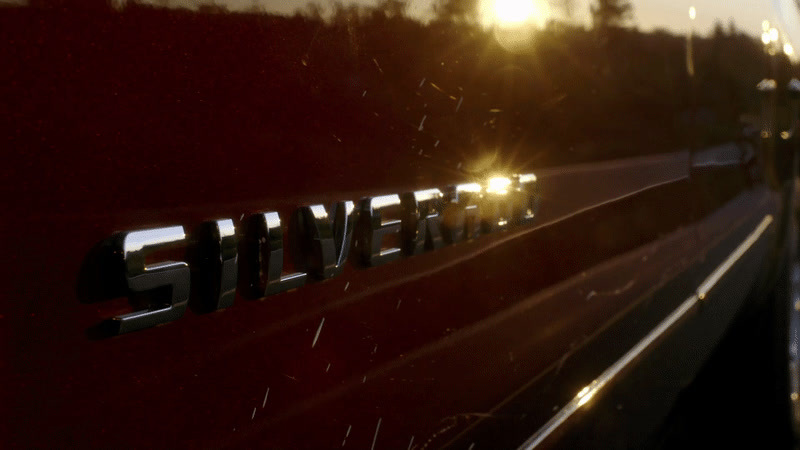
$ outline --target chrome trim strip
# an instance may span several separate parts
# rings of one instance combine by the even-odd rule
[[[741,258],[744,254],[760,237],[773,220],[772,215],[766,215],[758,226],[736,249],[719,267],[710,274],[698,288],[696,294],[699,300],[704,300],[708,293],[721,278],[732,266],[737,260]]]
[[[755,229],[728,257],[724,262],[707,277],[694,294],[688,298],[637,344],[598,377],[585,387],[566,405],[529,439],[518,448],[523,449],[532,449],[538,446],[560,426],[584,405],[592,399],[598,392],[654,342],[674,325],[690,310],[700,301],[703,300],[725,274],[763,234],[773,221],[773,215],[766,215]]]

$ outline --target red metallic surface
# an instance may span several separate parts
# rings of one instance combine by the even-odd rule
[[[129,5],[123,8],[47,2],[0,9],[0,134],[7,161],[2,170],[5,242],[0,297],[3,447],[104,447],[427,448],[481,444],[481,448],[513,447],[521,443],[686,298],[766,214],[777,218],[736,275],[741,284],[715,314],[696,313],[707,324],[708,350],[751,291],[761,291],[779,244],[784,210],[777,150],[747,131],[747,121],[761,113],[755,82],[770,76],[784,83],[791,65],[786,58],[765,56],[749,30],[721,37],[695,38],[698,76],[686,73],[686,37],[677,30],[662,33],[612,28],[601,45],[596,29],[550,27],[529,53],[510,51],[479,26],[376,15],[347,20]],[[116,232],[179,224],[192,231],[204,220],[232,218],[238,230],[248,215],[274,209],[287,219],[298,206],[486,180],[492,174],[537,173],[542,202],[535,222],[371,269],[352,259],[341,276],[255,301],[238,296],[232,308],[203,314],[192,295],[189,312],[175,322],[109,339],[91,332],[101,321],[134,309],[125,297],[106,298],[99,292],[109,268],[97,267],[92,250]]]

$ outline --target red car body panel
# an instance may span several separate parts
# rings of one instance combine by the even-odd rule
[[[518,446],[543,427],[585,387],[630,351],[744,247],[706,299],[630,364],[665,374],[641,387],[632,368],[615,376],[613,386],[635,386],[648,401],[609,393],[560,425],[544,444],[587,445],[582,439],[614,446],[638,445],[648,437],[638,422],[657,422],[744,305],[761,297],[780,258],[790,196],[777,120],[754,132],[745,125],[773,103],[755,87],[763,77],[788,82],[790,59],[766,54],[751,29],[685,35],[665,17],[666,31],[550,23],[527,51],[505,48],[501,33],[456,18],[425,21],[366,9],[324,18],[216,8],[186,9],[130,4],[116,8],[68,2],[35,2],[0,9],[0,127],[7,163],[3,166],[5,242],[0,319],[3,336],[3,439],[8,447],[79,447],[490,448]],[[230,309],[205,312],[194,284],[187,312],[175,322],[118,336],[94,333],[102,321],[142,308],[125,292],[105,289],[122,274],[96,255],[116,232],[184,225],[188,240],[168,257],[189,262],[194,283],[201,276],[190,257],[202,221],[232,218],[243,247],[244,222],[255,213],[277,210],[286,224],[297,207],[438,187],[535,172],[540,202],[535,221],[376,267],[365,267],[354,252],[340,276],[256,300],[239,293]],[[674,365],[678,347],[697,359]],[[286,254],[286,267],[300,267],[297,251]],[[603,401],[626,406],[603,416]],[[730,9],[736,20],[750,11]]]

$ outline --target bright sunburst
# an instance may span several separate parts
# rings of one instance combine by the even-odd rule
[[[541,0],[483,0],[481,4],[481,15],[483,24],[487,26],[499,25],[500,26],[512,26],[521,25],[526,23],[535,24],[541,27],[545,24],[548,11],[545,3]]]

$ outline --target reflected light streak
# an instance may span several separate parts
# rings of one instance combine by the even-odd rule
[[[578,401],[577,406],[580,407],[584,405],[590,401],[598,389],[595,389],[597,382],[593,381],[590,385],[586,386],[577,394],[576,398]]]
[[[438,189],[435,188],[414,192],[417,202],[422,202],[441,198],[443,193]]]
[[[508,193],[508,190],[512,183],[511,179],[504,177],[496,176],[488,179],[487,185],[486,192],[491,194],[504,195]]]
[[[483,190],[482,189],[481,185],[477,183],[470,183],[466,184],[463,184],[456,186],[456,191],[460,193],[463,192],[475,193],[479,193]]]
[[[395,194],[391,194],[389,195],[374,197],[372,200],[372,207],[378,209],[391,206],[397,206],[401,204],[400,200],[399,195]]]
[[[312,212],[315,217],[323,218],[327,218],[329,216],[328,215],[327,211],[323,205],[311,205],[310,208]]]

